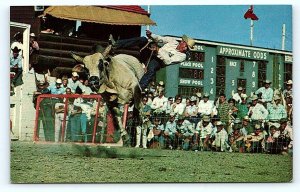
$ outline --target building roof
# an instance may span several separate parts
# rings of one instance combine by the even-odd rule
[[[126,11],[140,14],[147,15],[149,16],[149,13],[145,10],[139,6],[133,5],[116,5],[114,6],[99,6],[101,7],[105,7],[118,10]]]
[[[115,25],[136,25],[140,26],[145,25],[156,25],[156,23],[149,18],[148,14],[145,10],[138,6],[50,6],[44,11],[43,16],[48,14],[54,17],[63,19],[74,20],[79,20],[85,22],[89,22],[102,24]]]

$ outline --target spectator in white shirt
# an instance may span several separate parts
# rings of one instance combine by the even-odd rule
[[[83,84],[78,80],[79,78],[79,76],[77,72],[72,72],[72,77],[68,79],[68,85],[67,87],[71,88],[72,92],[75,93],[78,86],[82,91],[83,89]]]
[[[179,95],[178,94],[175,98],[175,103],[173,103],[171,109],[172,107],[172,112],[176,114],[176,117],[181,116],[183,115],[185,108],[185,104],[182,103],[182,97]]]
[[[265,82],[265,86],[258,89],[255,93],[257,95],[261,95],[260,97],[262,102],[271,102],[273,98],[273,90],[271,87],[270,89],[271,81],[267,80]]]
[[[212,116],[213,114],[214,105],[213,101],[209,100],[209,94],[207,93],[205,93],[202,100],[201,99],[198,105],[198,114],[202,116],[206,115],[208,116]]]
[[[236,102],[237,103],[241,103],[241,95],[243,92],[243,88],[242,87],[238,87],[237,92],[238,93],[234,93],[234,90],[232,93],[232,97]]]
[[[212,134],[213,126],[210,120],[209,116],[203,116],[202,120],[198,123],[196,127],[196,131],[200,134],[200,146],[201,150],[205,150],[205,151],[209,148],[211,135]]]
[[[224,123],[221,121],[216,122],[217,130],[214,136],[215,137],[213,142],[212,145],[214,148],[215,146],[216,151],[220,151],[223,152],[229,149],[230,149],[230,147],[228,143],[228,135],[225,129],[224,128]]]
[[[166,113],[166,111],[168,100],[164,95],[164,91],[162,90],[160,91],[158,96],[154,98],[151,104],[151,108],[152,108],[154,114],[159,115],[157,114],[161,114],[161,115]]]
[[[171,113],[172,109],[171,107],[174,101],[174,98],[173,97],[169,97],[168,100],[166,110],[166,114],[169,115]]]
[[[197,123],[197,119],[196,119],[197,117],[198,109],[196,105],[195,106],[196,102],[196,97],[194,96],[193,95],[190,99],[189,103],[191,103],[187,106],[186,106],[185,110],[184,115],[189,121],[195,125]]]
[[[267,119],[269,113],[268,112],[264,106],[262,104],[258,103],[258,99],[257,95],[253,95],[251,99],[252,101],[252,105],[249,109],[248,115],[252,120],[253,121],[262,121]]]

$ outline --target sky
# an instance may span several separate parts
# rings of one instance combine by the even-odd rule
[[[151,19],[157,23],[157,26],[150,26],[150,30],[155,34],[180,36],[184,34],[196,39],[200,39],[238,44],[246,45],[250,45],[250,19],[244,19],[244,14],[248,9],[250,5],[171,5],[159,6],[158,4],[150,6]],[[254,22],[253,46],[274,49],[282,49],[282,27],[284,23],[286,26],[286,33],[285,50],[292,51],[292,5],[254,5],[254,12],[260,20]],[[148,6],[141,6],[147,11]],[[142,34],[144,35],[144,30]]]

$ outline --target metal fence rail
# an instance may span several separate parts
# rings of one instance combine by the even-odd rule
[[[78,94],[71,95],[63,94],[65,95],[42,94],[37,97],[36,108],[36,116],[34,130],[34,135],[33,140],[36,141],[40,140],[41,132],[44,131],[44,141],[64,141],[75,141],[74,138],[70,139],[70,128],[75,128],[79,131],[72,133],[73,137],[77,137],[82,134],[80,134],[80,130],[77,129],[85,127],[84,133],[85,137],[89,137],[89,142],[95,143],[96,137],[98,134],[97,129],[99,122],[99,104],[102,99],[100,95],[76,95]],[[88,108],[84,111],[78,106],[74,105],[74,100],[78,98],[82,98],[87,106],[91,105],[91,107],[85,107]],[[93,114],[89,114],[91,110],[95,110]],[[83,121],[86,123],[85,125],[81,122]],[[85,138],[86,143],[88,138]],[[78,113],[75,111],[78,110]]]

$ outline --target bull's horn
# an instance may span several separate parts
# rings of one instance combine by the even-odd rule
[[[83,63],[83,58],[77,55],[73,52],[70,53],[71,55],[77,62],[82,63]]]

